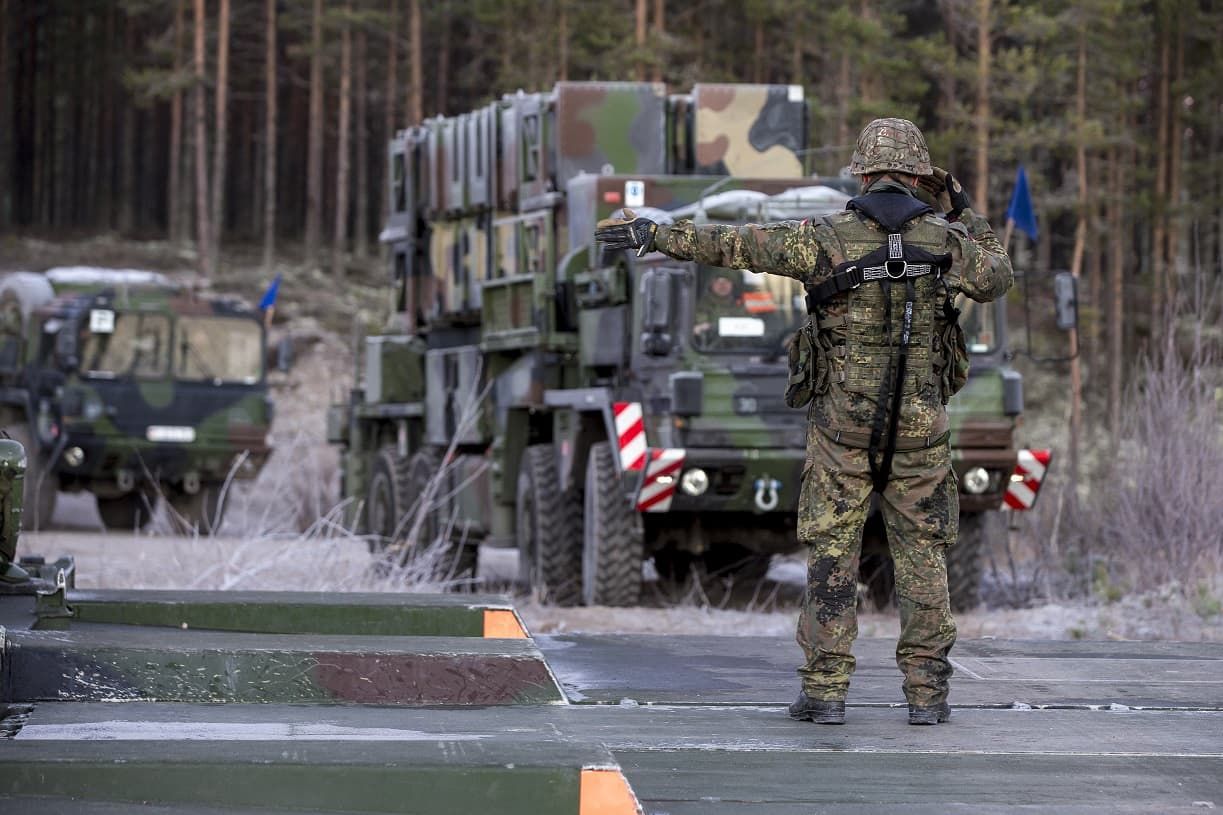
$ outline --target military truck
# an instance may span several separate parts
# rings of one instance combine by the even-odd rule
[[[815,179],[806,172],[808,106],[798,86],[697,84],[686,94],[668,95],[661,84],[560,82],[548,93],[515,93],[465,115],[436,118],[401,132],[390,142],[389,218],[381,237],[389,249],[395,330],[365,338],[357,387],[329,413],[329,439],[342,448],[342,488],[357,526],[405,557],[441,535],[457,575],[475,569],[475,543],[518,548],[521,582],[556,602],[621,605],[638,602],[645,559],[665,578],[681,578],[694,567],[708,573],[732,572],[742,578],[763,575],[771,555],[796,550],[795,511],[804,457],[806,416],[784,406],[786,340],[806,317],[802,287],[789,280],[678,262],[656,253],[640,258],[602,250],[592,242],[595,221],[627,206],[656,218],[730,223],[821,214],[843,208],[853,179]],[[969,513],[996,509],[1015,459],[1010,433],[1020,409],[1014,387],[1004,405],[1000,374],[980,375],[969,390],[972,405],[957,413],[960,475],[986,467],[986,484],[972,477]],[[1001,308],[978,308],[974,349],[996,360],[1002,346]]]
[[[42,273],[13,273],[0,280],[0,427],[26,447],[28,460],[25,482],[26,528],[46,528],[52,517],[58,491],[93,493],[102,522],[109,528],[130,531],[148,524],[159,496],[164,496],[176,521],[205,532],[214,531],[222,521],[221,495],[228,480],[254,478],[270,454],[269,432],[272,412],[265,379],[265,330],[258,313],[234,298],[200,295],[154,272],[62,267]]]

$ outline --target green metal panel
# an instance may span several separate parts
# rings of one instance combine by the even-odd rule
[[[159,591],[94,590],[70,592],[65,599],[72,613],[69,624],[97,623],[281,634],[482,637],[485,609],[512,610],[507,597],[475,595],[346,593],[303,592]]]
[[[3,746],[4,773],[0,773],[0,809],[40,806],[40,811],[57,811],[54,807],[81,800],[126,802],[134,806],[148,803],[201,805],[242,809],[267,807],[304,812],[487,813],[550,815],[578,815],[580,773],[583,766],[615,766],[606,748],[561,742],[526,742],[478,737],[460,740],[431,739],[419,741],[363,742],[293,742],[229,741],[15,742]]]

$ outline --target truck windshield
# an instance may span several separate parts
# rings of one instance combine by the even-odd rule
[[[85,375],[101,378],[131,377],[144,378],[161,378],[165,376],[168,366],[170,351],[170,322],[164,315],[138,312],[110,312],[97,310],[98,319],[92,319],[90,329],[83,337],[82,370]]]
[[[780,276],[703,266],[698,269],[691,345],[698,351],[770,354],[781,353],[783,339],[799,327],[806,316],[803,287],[797,281]]]
[[[988,354],[996,349],[998,340],[996,328],[995,307],[993,303],[978,303],[960,294],[957,298],[957,306],[961,312],[959,320],[965,335],[967,350],[974,354]]]
[[[258,322],[245,318],[206,316],[183,316],[178,318],[174,363],[176,378],[190,380],[209,380],[255,384],[262,376],[264,359],[261,328]]]

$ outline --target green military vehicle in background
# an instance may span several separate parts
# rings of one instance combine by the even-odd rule
[[[477,543],[518,548],[521,582],[554,602],[620,605],[637,603],[646,559],[663,578],[680,579],[691,570],[762,577],[773,554],[796,551],[795,511],[804,456],[806,416],[784,406],[787,339],[806,318],[803,288],[792,281],[674,261],[657,253],[640,258],[602,251],[592,240],[595,221],[627,206],[656,219],[730,223],[817,216],[843,208],[854,179],[812,177],[805,163],[809,108],[798,86],[697,84],[688,94],[669,95],[660,83],[558,83],[551,93],[512,94],[466,115],[436,118],[399,133],[390,143],[389,218],[381,237],[390,252],[394,318],[388,332],[364,339],[357,387],[329,412],[329,440],[342,447],[342,490],[355,524],[405,558],[440,537],[454,577],[474,572]],[[1015,465],[1014,426],[1022,407],[1020,379],[1006,367],[1003,304],[969,310],[965,321],[977,364],[972,381],[954,405],[956,464],[964,493],[964,542],[952,555],[959,574],[973,569]],[[877,535],[868,540],[863,575],[881,602],[892,594],[885,548]],[[976,603],[976,573],[958,581],[958,606]]]
[[[25,528],[45,528],[51,521],[58,491],[85,491],[94,494],[102,521],[110,529],[132,530],[147,525],[159,496],[164,496],[182,526],[213,532],[222,522],[221,492],[229,478],[254,478],[270,453],[269,433],[272,413],[265,377],[265,330],[257,312],[233,298],[203,296],[150,271],[64,268],[41,273],[13,273],[0,279],[0,427],[25,446],[29,458],[25,481]]]

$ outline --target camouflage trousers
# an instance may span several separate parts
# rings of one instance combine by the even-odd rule
[[[808,432],[807,458],[801,488],[798,521],[798,538],[809,546],[808,581],[798,621],[797,640],[806,658],[798,672],[805,692],[816,700],[844,700],[855,665],[851,649],[858,630],[856,612],[858,573],[863,529],[870,509],[872,488],[867,451],[834,443],[812,424]],[[954,543],[958,532],[958,486],[950,465],[949,443],[934,448],[895,454],[890,481],[879,502],[894,563],[901,628],[895,659],[904,677],[903,690],[909,704],[932,705],[945,701],[952,669],[948,657],[957,635],[949,604],[945,547]]]

